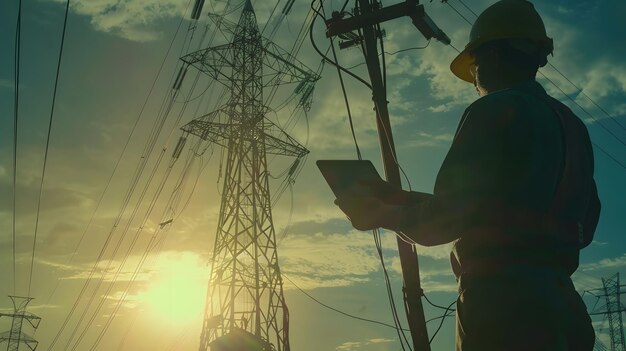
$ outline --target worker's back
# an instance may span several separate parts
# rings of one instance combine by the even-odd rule
[[[440,170],[435,189],[435,195],[457,204],[472,203],[474,207],[466,213],[460,239],[455,242],[454,257],[465,271],[504,269],[506,265],[525,262],[558,266],[571,274],[578,266],[578,249],[583,246],[568,241],[578,240],[578,223],[589,223],[586,229],[592,233],[598,218],[586,218],[587,204],[598,205],[593,180],[593,157],[585,125],[563,105],[549,97],[538,83],[532,80],[511,88],[492,93],[479,99],[468,108],[463,116],[452,146]],[[453,261],[456,275],[460,274],[457,263]]]

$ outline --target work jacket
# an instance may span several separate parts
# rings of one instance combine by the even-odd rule
[[[449,151],[438,174],[433,195],[430,200],[417,203],[407,211],[400,225],[400,229],[421,244],[432,245],[455,241],[451,258],[453,270],[457,276],[465,272],[478,273],[501,270],[511,265],[525,264],[550,266],[570,274],[578,267],[579,250],[590,243],[598,221],[600,205],[593,176],[593,152],[586,127],[566,106],[549,96],[538,82],[531,80],[514,87],[489,94],[477,100],[465,110]]]

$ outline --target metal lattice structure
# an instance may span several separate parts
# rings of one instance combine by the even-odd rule
[[[226,151],[222,197],[213,257],[213,265],[210,279],[201,338],[200,350],[266,350],[289,351],[289,316],[283,293],[283,283],[280,272],[271,207],[267,154],[302,157],[308,153],[307,149],[264,116],[269,109],[263,101],[264,89],[295,82],[307,96],[302,95],[300,99],[308,99],[314,83],[319,79],[317,75],[282,49],[261,37],[252,5],[247,0],[238,23],[230,23],[221,18],[221,29],[233,36],[230,43],[193,52],[181,58],[188,66],[192,66],[226,86],[230,91],[230,97],[226,105],[183,126],[183,131],[224,147]],[[231,340],[241,340],[245,336],[245,348],[233,347]],[[311,88],[302,89],[303,84]]]
[[[606,301],[606,313],[609,324],[609,333],[611,341],[610,348],[611,351],[626,351],[626,344],[624,335],[622,314],[625,310],[621,303],[620,298],[621,293],[620,288],[619,273],[618,273],[608,278],[602,278],[604,294]]]
[[[36,350],[38,343],[33,337],[23,332],[24,321],[28,321],[33,329],[37,329],[41,320],[41,318],[25,310],[27,306],[33,298],[16,296],[9,296],[13,303],[14,309],[13,313],[0,313],[0,317],[8,317],[12,318],[11,330],[1,333],[0,334],[0,344],[7,341],[7,351],[18,351],[21,345],[25,345],[32,351]]]

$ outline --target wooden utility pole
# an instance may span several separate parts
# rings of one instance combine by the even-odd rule
[[[371,82],[376,119],[386,180],[392,184],[401,187],[401,179],[394,144],[390,122],[386,96],[386,89],[382,75],[378,55],[377,42],[382,34],[376,27],[382,22],[404,16],[409,16],[414,24],[427,39],[434,38],[449,44],[450,40],[442,31],[438,29],[425,13],[423,6],[418,4],[417,0],[411,0],[381,9],[377,0],[358,0],[359,13],[352,17],[345,19],[341,19],[342,14],[333,14],[333,19],[326,21],[328,38],[334,36],[359,29],[362,30],[362,40],[367,68]],[[405,242],[398,237],[397,241],[403,276],[403,295],[405,309],[415,351],[430,351],[430,346],[421,297],[423,293],[420,285],[418,257],[414,246]]]

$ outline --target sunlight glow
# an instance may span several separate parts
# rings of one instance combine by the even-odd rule
[[[187,252],[164,252],[156,264],[155,271],[151,273],[150,285],[148,289],[138,294],[138,300],[149,306],[150,313],[166,324],[176,325],[197,324],[201,322],[203,315],[209,274],[209,270],[204,260],[195,253]]]

